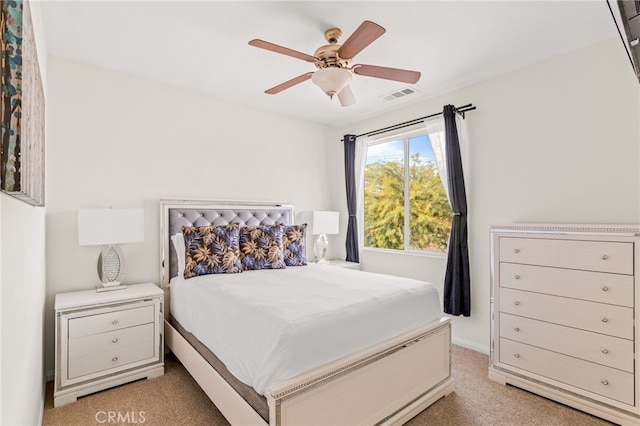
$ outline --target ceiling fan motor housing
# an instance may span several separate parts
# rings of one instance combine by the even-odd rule
[[[321,69],[329,67],[350,68],[350,64],[351,58],[339,58],[338,51],[342,45],[339,44],[330,44],[319,47],[315,52],[313,56],[317,58],[317,60],[315,64],[318,69]]]

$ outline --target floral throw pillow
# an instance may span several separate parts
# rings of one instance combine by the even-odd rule
[[[283,225],[278,225],[266,226],[244,226],[240,228],[240,258],[244,270],[277,269],[281,269],[286,267],[284,260],[283,243]]]
[[[226,226],[182,227],[186,250],[184,276],[186,278],[202,275],[226,273],[237,273],[242,272],[242,265],[240,261],[239,244],[239,225],[228,225]]]
[[[303,266],[307,264],[305,244],[307,224],[302,224],[300,225],[292,225],[284,226],[283,246],[284,250],[284,261],[287,266]]]

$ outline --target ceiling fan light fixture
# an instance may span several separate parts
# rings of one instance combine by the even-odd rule
[[[314,84],[321,88],[321,90],[331,98],[335,95],[339,94],[345,86],[349,85],[352,79],[352,73],[346,69],[335,67],[327,67],[329,68],[318,69],[313,75],[311,79]]]

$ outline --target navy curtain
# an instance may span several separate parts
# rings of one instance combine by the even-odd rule
[[[446,105],[443,112],[445,125],[445,143],[446,161],[448,173],[448,187],[451,206],[454,213],[448,249],[448,257],[444,285],[444,312],[451,315],[460,316],[470,316],[471,312],[469,259],[468,252],[467,209],[466,195],[459,143],[458,134],[455,117],[455,108],[451,105]]]
[[[357,227],[357,199],[355,177],[355,161],[356,139],[355,135],[348,134],[343,137],[344,149],[345,176],[348,217],[348,223],[346,239],[346,261],[359,262],[358,234]]]

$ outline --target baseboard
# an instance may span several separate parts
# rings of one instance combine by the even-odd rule
[[[478,345],[477,343],[469,341],[465,339],[456,338],[452,336],[452,344],[466,348],[472,350],[488,355],[490,354],[489,346],[482,345]]]

